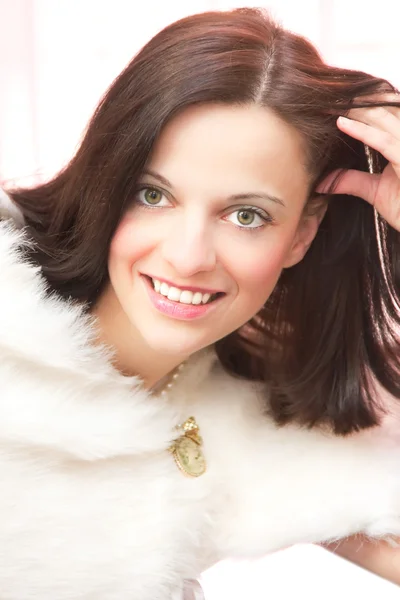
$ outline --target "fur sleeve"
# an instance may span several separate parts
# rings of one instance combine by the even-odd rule
[[[8,220],[0,222],[0,439],[16,444],[42,446],[84,458],[91,459],[165,450],[176,435],[174,428],[179,419],[170,406],[149,394],[137,377],[124,377],[112,366],[112,350],[95,343],[96,333],[95,321],[85,313],[83,306],[62,299],[49,293],[39,268],[28,261],[24,255],[24,246],[30,243],[23,229],[18,229]]]

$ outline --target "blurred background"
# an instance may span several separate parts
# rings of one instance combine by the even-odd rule
[[[0,180],[17,180],[27,184],[45,179],[60,169],[74,152],[87,122],[103,93],[126,64],[147,40],[167,24],[186,15],[212,9],[227,9],[242,6],[262,6],[287,27],[306,36],[317,45],[325,59],[334,64],[363,70],[388,79],[400,88],[400,46],[399,25],[393,0],[370,2],[363,0],[274,0],[249,3],[242,0],[0,0]],[[294,547],[257,561],[226,561],[205,573],[202,581],[208,600],[259,600],[269,598],[275,600],[300,598],[319,599],[356,598],[365,593],[366,597],[400,598],[398,588],[317,547],[305,545]]]
[[[147,40],[167,24],[186,15],[212,9],[227,9],[247,4],[245,0],[0,0],[0,179],[29,178],[43,178],[57,171],[72,155],[84,128],[100,97],[125,65]],[[247,5],[264,6],[287,27],[306,36],[317,45],[325,59],[333,63],[364,70],[389,79],[400,88],[400,38],[393,0],[370,2],[363,0],[261,0]]]

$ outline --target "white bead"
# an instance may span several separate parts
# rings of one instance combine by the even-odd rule
[[[178,379],[182,370],[186,365],[186,361],[176,367],[175,371],[173,373],[170,377],[170,380],[164,386],[160,393],[163,397],[167,397],[169,392],[173,386],[175,381]]]

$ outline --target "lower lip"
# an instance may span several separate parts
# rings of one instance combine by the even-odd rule
[[[210,313],[219,302],[220,298],[215,299],[211,303],[198,305],[188,304],[173,301],[155,291],[151,281],[148,277],[142,276],[146,288],[150,299],[154,307],[160,312],[170,317],[180,320],[192,320],[203,317],[205,315]]]

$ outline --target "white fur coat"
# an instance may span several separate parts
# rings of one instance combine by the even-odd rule
[[[39,270],[28,264],[19,251],[24,236],[10,220],[0,223],[0,600],[172,600],[185,579],[195,578],[215,561],[228,557],[255,557],[295,543],[328,540],[359,531],[374,535],[400,534],[400,446],[378,431],[341,439],[319,431],[307,431],[291,426],[279,430],[261,413],[261,397],[254,385],[233,379],[221,369],[211,349],[192,358],[175,387],[173,397],[168,404],[146,392],[137,379],[123,377],[111,366],[109,353],[92,345],[94,325],[78,308],[56,298],[47,298]],[[197,479],[184,478],[167,449],[175,435],[174,426],[194,414],[201,428],[208,471]]]

